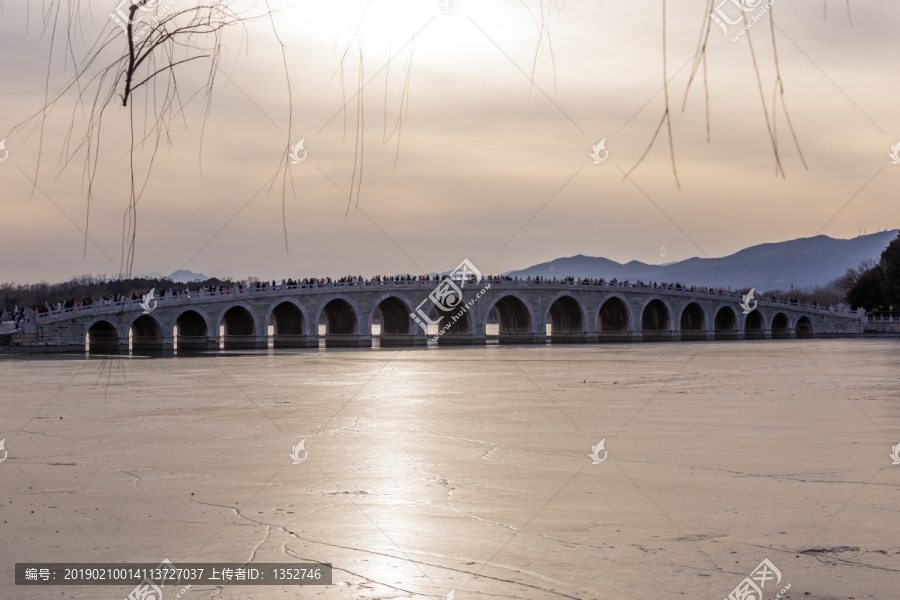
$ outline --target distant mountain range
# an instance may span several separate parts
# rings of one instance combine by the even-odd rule
[[[146,275],[145,278],[152,279],[166,279],[178,283],[192,283],[198,281],[205,281],[210,278],[201,273],[196,273],[189,270],[177,270],[167,276],[165,276],[158,272],[153,272]]]
[[[824,235],[753,246],[721,258],[693,258],[661,265],[650,265],[636,260],[623,264],[605,258],[580,255],[558,259],[506,274],[515,276],[578,277],[666,282],[737,289],[754,287],[760,292],[824,285],[842,276],[848,268],[855,267],[867,259],[878,260],[883,250],[898,234],[898,229],[847,239],[837,239]]]

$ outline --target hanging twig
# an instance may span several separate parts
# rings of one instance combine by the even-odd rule
[[[676,186],[680,189],[680,183],[677,173],[674,149],[674,144],[671,123],[671,115],[668,85],[667,62],[666,11],[666,0],[662,0],[662,29],[664,96],[665,108],[663,115],[646,149],[639,159],[623,177],[623,179],[627,179],[632,172],[637,168],[648,154],[654,143],[663,125],[667,125],[667,130],[671,163]]]
[[[207,2],[174,11],[155,14],[152,20],[141,21],[138,12],[152,5],[150,0],[131,0],[118,24],[111,21],[103,28],[103,35],[91,45],[81,61],[75,57],[71,35],[80,30],[82,18],[91,15],[88,10],[82,14],[78,0],[67,2],[69,23],[65,28],[67,59],[74,65],[74,73],[55,94],[49,93],[49,76],[60,28],[60,8],[65,4],[60,0],[49,0],[42,21],[51,38],[47,77],[45,81],[45,101],[41,109],[16,126],[13,130],[36,128],[40,137],[34,182],[39,178],[45,128],[52,112],[68,94],[74,93],[72,116],[61,147],[62,172],[82,151],[84,157],[83,180],[86,188],[85,237],[84,246],[86,250],[95,182],[100,164],[100,147],[107,110],[117,96],[128,110],[129,138],[129,197],[123,217],[121,264],[119,276],[130,276],[134,260],[137,222],[137,206],[148,183],[153,164],[163,138],[167,141],[170,122],[183,111],[177,72],[182,65],[205,57],[210,63],[208,78],[199,91],[207,95],[207,105],[203,120],[204,125],[209,112],[222,45],[222,33],[227,26],[244,24],[259,18],[272,16],[270,12],[254,17],[239,14],[230,9],[227,1]],[[142,183],[138,185],[136,150],[151,138],[155,138],[147,160]],[[142,91],[143,131],[139,136],[135,103],[137,91]],[[83,126],[82,135],[76,132]],[[113,57],[104,61],[110,53]]]
[[[789,111],[786,104],[783,81],[782,79],[776,41],[774,18],[774,8],[772,6],[770,14],[770,31],[772,42],[773,57],[776,75],[773,94],[773,129],[775,129],[775,139],[777,145],[777,105],[775,101],[775,94],[779,97],[787,124],[802,164],[807,171],[808,167],[806,162],[790,117]]]

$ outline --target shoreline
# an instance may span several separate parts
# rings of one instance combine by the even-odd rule
[[[83,347],[42,345],[12,346],[0,345],[0,359],[11,356],[49,355],[62,356],[81,356],[91,358],[116,357],[139,358],[179,358],[177,351],[155,352],[90,352]],[[446,347],[435,344],[430,346],[386,347],[377,346],[353,348],[327,348],[323,345],[319,347],[301,348],[262,348],[254,350],[226,349],[192,350],[185,351],[179,357],[242,355],[284,355],[327,351],[370,351],[383,349],[393,351],[400,349],[407,350],[426,350]],[[525,348],[544,348],[559,347],[578,348],[601,347],[630,347],[648,344],[674,344],[703,342],[703,340],[583,343],[552,343],[549,339],[546,343],[530,344],[499,344],[496,335],[486,343],[458,346],[453,346],[458,349],[467,348],[481,348],[497,346]],[[777,342],[782,341],[796,342],[802,340],[812,341],[885,339],[900,338],[900,332],[867,332],[860,334],[834,335],[809,338],[726,340],[713,340],[717,342]]]

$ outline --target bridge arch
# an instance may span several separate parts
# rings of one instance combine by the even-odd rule
[[[798,318],[795,327],[795,334],[796,338],[808,339],[814,337],[813,325],[812,321],[808,316],[804,315]]]
[[[673,311],[671,307],[665,299],[657,297],[652,297],[647,300],[642,307],[641,312],[641,328],[644,341],[659,341],[672,339],[673,324],[672,319]]]
[[[752,311],[744,317],[744,339],[765,339],[765,318],[762,312],[758,309]]]
[[[468,310],[462,311],[464,305],[468,305],[468,301],[464,299],[451,310],[446,312],[439,309],[433,302],[427,312],[429,318],[433,321],[440,319],[436,326],[438,332],[443,331],[438,338],[438,344],[447,344],[468,343],[467,339],[474,333],[474,327],[476,320],[474,316],[474,303]],[[456,321],[451,321],[454,316],[458,317]],[[489,316],[491,312],[485,314]],[[444,328],[450,326],[445,330]]]
[[[179,352],[186,350],[207,349],[209,345],[209,340],[217,336],[213,334],[209,318],[207,314],[199,308],[185,307],[178,311],[172,320],[172,327],[175,334],[175,342]]]
[[[227,349],[256,348],[258,338],[261,334],[261,328],[255,311],[245,302],[239,301],[230,303],[222,310],[217,320],[216,332],[223,331],[223,347]]]
[[[106,318],[102,317],[98,317],[93,319],[86,325],[82,339],[86,340],[89,352],[109,353],[118,350],[119,336],[116,325]]]
[[[165,337],[165,324],[152,312],[148,314],[139,314],[132,320],[128,327],[131,337],[131,342],[132,350],[136,351],[145,350],[162,350]]]
[[[533,310],[528,301],[518,293],[511,291],[499,294],[488,307],[484,314],[485,324],[492,311],[496,310],[499,322],[499,343],[531,342],[535,337]]]
[[[602,298],[597,314],[597,321],[598,341],[630,341],[633,328],[634,318],[630,304],[626,298],[616,292]]]
[[[134,333],[137,328],[143,335],[150,334],[156,334],[163,335],[165,328],[165,324],[154,312],[147,314],[136,314],[127,327]]]
[[[366,330],[371,331],[374,319],[380,312],[381,322],[381,336],[413,334],[411,314],[413,309],[407,298],[395,292],[390,292],[384,294],[376,299],[368,316]]]
[[[783,339],[791,337],[791,327],[790,320],[784,312],[778,312],[773,315],[770,327],[771,331],[771,337],[774,339]]]
[[[307,312],[299,302],[293,298],[288,297],[276,300],[269,307],[266,313],[264,324],[266,335],[270,325],[273,330],[273,347],[277,348],[284,347],[303,347],[307,345],[306,341],[310,333],[310,326]]]
[[[706,339],[709,328],[706,312],[700,304],[695,301],[691,301],[683,307],[680,317],[680,329],[682,341],[691,340],[701,340]]]
[[[550,299],[542,323],[550,322],[550,342],[576,342],[585,341],[586,334],[587,312],[583,304],[577,297],[567,292],[562,292]]]
[[[716,308],[714,319],[714,331],[715,339],[719,340],[724,339],[737,339],[738,335],[738,324],[737,315],[733,307],[728,304],[722,304]]]
[[[317,311],[314,327],[318,328],[320,323],[324,320],[326,346],[357,346],[361,345],[360,317],[361,313],[357,304],[351,297],[343,294],[333,294],[323,299]]]

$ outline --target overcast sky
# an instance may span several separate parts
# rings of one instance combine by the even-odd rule
[[[274,24],[285,48],[293,105],[289,103],[282,55],[268,20],[229,30],[205,127],[202,87],[209,69],[199,61],[177,68],[184,110],[171,122],[139,204],[134,274],[185,268],[213,276],[274,278],[432,272],[452,269],[465,257],[488,274],[578,254],[662,264],[695,256],[723,256],[755,244],[825,234],[843,239],[898,226],[900,169],[887,155],[900,140],[900,54],[897,50],[900,10],[898,2],[850,2],[850,16],[843,1],[780,0],[774,7],[776,42],[788,109],[809,169],[804,169],[779,106],[774,118],[786,179],[776,175],[774,157],[746,35],[735,41],[713,24],[708,53],[711,141],[707,144],[703,80],[695,80],[683,112],[682,103],[700,31],[708,21],[705,1],[667,0],[667,53],[673,136],[680,190],[673,179],[665,127],[644,162],[624,180],[650,141],[664,111],[662,1],[571,0],[545,16],[546,32],[541,33],[538,1],[465,1],[444,15],[437,1],[277,1]],[[0,166],[0,281],[60,281],[81,273],[118,273],[128,188],[129,109],[114,101],[104,116],[86,256],[83,250],[87,203],[83,148],[77,148],[87,114],[72,90],[56,104],[43,129],[14,127],[43,107],[46,87],[53,94],[73,76],[72,60],[58,31],[51,61],[51,34],[42,30],[41,2],[5,1],[0,16],[0,136],[9,154]],[[115,0],[81,0],[82,26],[73,36],[72,55],[80,62],[98,38],[114,35],[110,49],[120,53],[127,39],[108,19]],[[750,30],[770,118],[776,83],[768,12]],[[360,54],[362,58],[364,137],[359,207],[345,216],[356,156]],[[281,185],[266,186],[285,163],[289,145],[304,139],[304,161],[291,166],[285,210],[289,253],[284,244]],[[153,149],[146,146],[134,154],[139,178],[145,175]],[[605,137],[608,159],[595,165],[588,154]],[[131,104],[138,116],[147,108],[140,95]],[[403,113],[398,159],[395,124]],[[722,10],[733,17],[740,12],[730,1]],[[31,187],[39,157],[38,192]],[[193,0],[171,0],[181,9]]]

